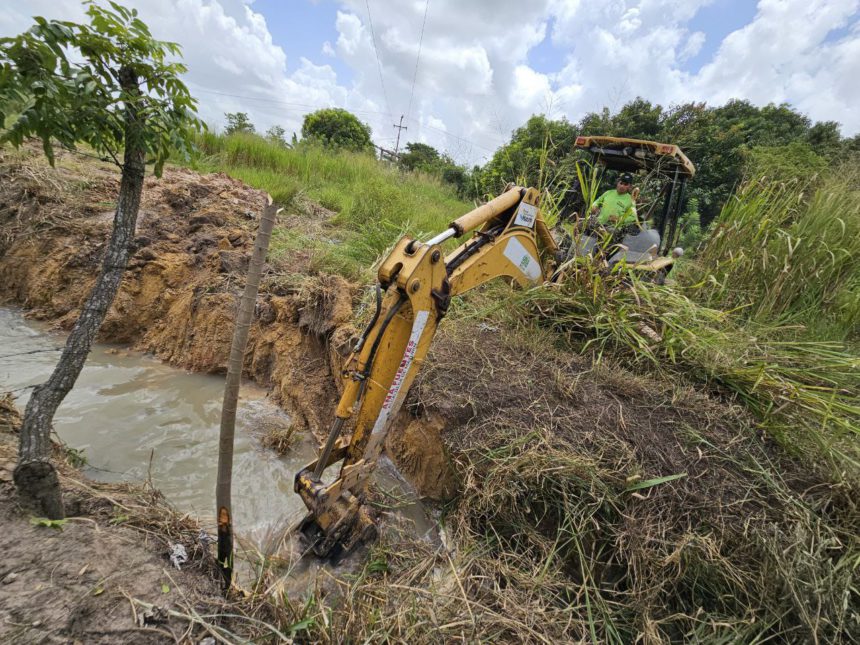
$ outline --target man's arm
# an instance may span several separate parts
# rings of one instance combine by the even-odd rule
[[[592,214],[594,214],[602,208],[605,196],[610,191],[606,191],[599,197],[598,197],[592,205],[589,212]]]

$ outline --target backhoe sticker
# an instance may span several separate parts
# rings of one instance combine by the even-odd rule
[[[508,242],[503,255],[520,270],[527,278],[533,282],[539,281],[541,274],[541,269],[538,262],[516,237],[512,237]]]
[[[514,223],[514,225],[529,227],[529,228],[533,227],[535,221],[538,213],[538,208],[535,206],[521,201]]]
[[[409,340],[402,358],[381,409],[380,413],[375,422],[371,433],[372,437],[384,431],[390,414],[399,407],[398,397],[403,384],[408,374],[416,352],[422,334],[429,316],[430,311],[420,311],[416,314]]]

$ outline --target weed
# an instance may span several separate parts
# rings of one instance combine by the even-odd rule
[[[31,517],[30,522],[33,526],[50,528],[58,530],[62,530],[67,522],[67,519],[51,519],[40,517]]]
[[[685,271],[688,284],[700,284],[699,295],[707,305],[724,309],[742,309],[745,317],[758,322],[774,321],[801,326],[793,335],[826,340],[852,340],[860,333],[860,267],[856,260],[860,252],[860,191],[856,188],[860,170],[846,166],[820,179],[816,183],[796,181],[786,184],[764,179],[750,181],[728,202],[693,266]]]

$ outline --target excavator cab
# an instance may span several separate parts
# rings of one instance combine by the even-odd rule
[[[540,193],[532,188],[511,187],[496,198],[453,221],[445,231],[424,242],[404,236],[378,267],[376,312],[346,362],[342,374],[344,388],[328,437],[317,458],[295,476],[294,487],[309,511],[299,528],[309,547],[317,556],[336,560],[377,535],[373,513],[366,503],[368,480],[375,469],[388,432],[425,357],[438,326],[447,311],[451,298],[496,278],[504,278],[525,287],[542,283],[554,270],[558,248],[540,212]],[[443,247],[448,240],[469,235],[465,242],[446,254]]]
[[[592,166],[605,170],[632,173],[643,190],[636,198],[639,222],[628,229],[616,244],[612,245],[606,259],[609,268],[623,262],[628,269],[648,275],[658,282],[662,282],[671,269],[675,260],[683,254],[683,249],[675,246],[680,232],[678,224],[682,211],[687,181],[695,175],[695,166],[676,145],[618,137],[579,136],[574,147],[587,153]],[[588,225],[587,216],[577,217],[576,229],[566,254],[566,261],[572,262],[607,248],[594,228]],[[583,203],[581,190],[574,193],[573,208],[586,215],[591,204]]]

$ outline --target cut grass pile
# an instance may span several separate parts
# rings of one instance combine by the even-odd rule
[[[298,249],[312,249],[316,257],[314,267],[321,271],[332,271],[353,279],[367,279],[370,266],[405,233],[418,238],[431,236],[447,228],[448,223],[473,207],[457,198],[453,191],[434,178],[416,173],[404,173],[365,154],[332,151],[310,146],[288,148],[254,135],[237,134],[229,136],[207,133],[198,140],[199,155],[191,162],[195,169],[208,172],[221,171],[270,193],[275,201],[287,204],[299,193],[304,194],[327,209],[336,213],[324,238],[310,236],[296,228],[276,228],[270,250],[274,257]]]
[[[445,439],[462,483],[462,493],[444,509],[446,548],[388,533],[373,547],[357,574],[332,578],[323,573],[303,599],[275,593],[278,568],[262,565],[258,601],[264,619],[283,628],[303,624],[310,640],[318,642],[717,642],[850,642],[858,633],[856,565],[860,550],[855,532],[857,512],[848,487],[761,437],[741,406],[726,406],[691,388],[660,378],[645,378],[606,363],[599,365],[551,346],[552,333],[532,327],[530,337],[503,331],[475,333],[463,320],[445,330],[419,381],[412,406],[449,418],[451,428]]]

